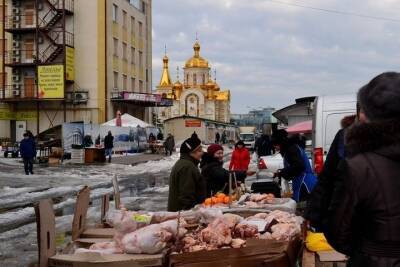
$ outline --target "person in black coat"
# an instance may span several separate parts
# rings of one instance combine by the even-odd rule
[[[382,74],[376,77],[360,90],[358,94],[358,101],[360,105],[359,123],[349,128],[346,134],[346,159],[339,164],[338,171],[331,202],[329,206],[324,233],[329,243],[338,251],[350,256],[349,262],[352,267],[371,267],[380,266],[391,267],[400,266],[400,170],[400,73],[391,72]]]
[[[112,151],[114,144],[113,145],[114,137],[112,135],[111,131],[108,131],[108,135],[104,138],[104,145],[106,158],[108,155],[108,162],[111,162]]]
[[[271,155],[273,150],[270,138],[267,134],[263,134],[262,136],[257,139],[255,146],[255,150],[257,154],[259,157]]]
[[[26,175],[33,174],[33,161],[36,156],[36,146],[35,141],[33,135],[27,132],[23,134],[24,139],[20,142],[20,150],[21,156],[23,160],[25,173]]]
[[[318,181],[308,200],[304,216],[306,219],[310,221],[310,225],[318,231],[322,231],[322,228],[326,219],[327,212],[332,195],[338,167],[340,162],[345,159],[345,133],[350,126],[354,124],[357,115],[353,115],[344,117],[341,122],[341,128],[337,133],[332,143],[326,158],[323,169],[318,177]]]
[[[203,155],[201,163],[200,162],[201,173],[204,178],[206,178],[207,190],[207,198],[219,192],[229,193],[229,180],[230,172],[223,168],[223,160],[224,154],[222,145],[217,144],[213,144],[208,147],[207,152]],[[246,172],[235,172],[237,181],[243,182],[246,177]]]

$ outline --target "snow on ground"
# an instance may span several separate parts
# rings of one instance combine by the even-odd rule
[[[91,187],[91,207],[88,212],[88,223],[92,224],[100,221],[100,199],[104,194],[113,192],[111,180],[114,176],[117,176],[121,193],[121,202],[127,209],[134,210],[161,211],[167,209],[169,171],[179,158],[179,153],[177,153],[158,161],[151,161],[133,166],[116,164],[92,165],[78,165],[66,164],[59,167],[40,167],[36,165],[34,169],[35,174],[28,176],[24,175],[22,162],[18,159],[0,158],[0,206],[9,208],[45,198],[56,198],[59,202],[55,203],[54,208],[57,213],[56,224],[58,239],[58,248],[68,240],[72,222],[72,215],[74,207],[76,194],[82,186],[87,185]],[[34,218],[34,211],[32,206],[23,206],[0,214],[0,266],[26,266],[30,263],[37,261],[37,248],[36,223],[31,223]],[[232,150],[225,150],[227,157]],[[22,221],[25,225],[19,227]]]

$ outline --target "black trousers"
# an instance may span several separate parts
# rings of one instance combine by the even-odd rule
[[[33,174],[33,158],[23,158],[24,168],[26,175]]]

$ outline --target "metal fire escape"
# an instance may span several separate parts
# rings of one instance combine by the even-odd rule
[[[74,37],[72,33],[66,31],[65,19],[67,15],[73,15],[73,0],[44,0],[43,2],[47,4],[49,8],[47,12],[42,16],[38,16],[38,20],[37,31],[41,36],[49,41],[49,44],[43,48],[39,47],[38,52],[38,57],[39,63],[43,64],[58,63],[56,60],[58,59],[60,55],[64,55],[66,45],[73,47],[74,45]],[[60,61],[61,64],[65,61],[65,55]]]

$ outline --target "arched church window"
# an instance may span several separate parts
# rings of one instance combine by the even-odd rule
[[[190,84],[189,83],[189,74],[187,74],[186,77],[186,85]]]
[[[197,85],[197,75],[195,74],[193,74],[193,85]]]
[[[205,85],[205,74],[203,74],[202,77],[202,84]]]

